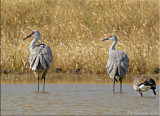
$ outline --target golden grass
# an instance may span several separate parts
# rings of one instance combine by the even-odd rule
[[[13,0],[15,1],[2,0],[1,3],[2,7],[1,12],[1,66],[2,70],[9,70],[29,72],[28,56],[30,55],[29,50],[29,44],[33,38],[23,41],[23,38],[30,34],[32,30],[36,29],[40,31],[41,35],[39,42],[45,43],[51,47],[54,56],[52,69],[61,68],[65,71],[78,68],[91,72],[98,73],[103,73],[106,71],[105,66],[107,62],[109,48],[111,44],[111,41],[102,42],[99,40],[105,38],[114,33],[118,38],[118,42],[115,48],[123,50],[128,54],[130,61],[130,65],[129,69],[130,73],[134,74],[151,73],[155,68],[159,67],[159,27],[159,0],[153,0],[144,1],[136,0],[125,1],[111,0],[113,1],[105,0],[34,0]]]

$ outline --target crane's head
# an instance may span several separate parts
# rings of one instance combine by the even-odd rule
[[[112,34],[114,35],[109,36],[109,37],[102,40],[101,41],[109,40],[116,41],[117,41],[117,39],[116,35]]]
[[[31,34],[22,40],[24,40],[28,38],[33,36],[38,37],[36,36],[40,37],[40,32],[37,30],[33,30]]]

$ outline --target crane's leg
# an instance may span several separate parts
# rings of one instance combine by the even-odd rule
[[[44,71],[42,75],[42,78],[40,79],[44,79],[43,90],[44,92],[45,86],[45,77],[47,73],[48,69],[44,70]]]
[[[113,81],[113,91],[114,93],[115,85],[115,78]]]
[[[139,91],[139,92],[141,96],[142,98],[143,96],[143,95],[141,91]]]
[[[43,91],[44,93],[45,83],[45,78],[44,76],[44,82],[43,87]]]
[[[39,90],[39,75],[38,71],[36,71],[38,72],[34,71],[34,75],[37,77],[38,81],[38,92]]]
[[[37,71],[38,84],[38,92],[39,90],[39,75]]]
[[[120,92],[122,92],[122,78],[119,78],[120,84]]]

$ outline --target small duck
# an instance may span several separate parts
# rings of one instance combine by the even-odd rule
[[[155,90],[156,88],[156,84],[154,80],[148,76],[146,75],[140,75],[142,76],[137,76],[134,81],[133,83],[133,87],[135,91],[137,91],[141,94],[142,98],[143,96],[142,92],[147,91],[150,89],[152,89],[155,96],[156,94]]]

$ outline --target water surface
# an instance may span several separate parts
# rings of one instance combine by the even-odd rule
[[[144,97],[140,97],[139,93],[134,91],[131,84],[124,84],[122,93],[119,92],[119,86],[120,85],[116,84],[116,88],[114,94],[112,91],[112,84],[46,84],[45,92],[42,92],[42,83],[40,86],[40,92],[37,92],[37,84],[1,84],[1,114],[4,115],[109,115],[113,114],[118,115],[159,115],[159,84],[157,87],[157,95],[155,96],[151,90],[143,93]]]

